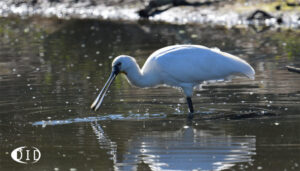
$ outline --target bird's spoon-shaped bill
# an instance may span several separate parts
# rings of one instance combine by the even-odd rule
[[[106,94],[109,88],[116,77],[118,73],[114,69],[110,75],[107,81],[97,97],[92,104],[90,108],[95,111],[97,111],[101,105]]]

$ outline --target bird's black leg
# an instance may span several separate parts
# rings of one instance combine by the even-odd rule
[[[189,112],[191,113],[188,114],[188,118],[191,119],[193,118],[194,111],[192,102],[191,97],[187,97],[186,100],[187,98],[187,103],[189,108]]]
[[[187,98],[187,103],[189,108],[189,112],[192,113],[194,113],[193,105],[192,102],[191,97],[187,97],[186,100]]]

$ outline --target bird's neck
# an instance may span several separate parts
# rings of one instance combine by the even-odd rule
[[[150,73],[146,73],[142,72],[138,64],[136,64],[126,71],[127,75],[127,78],[129,82],[135,86],[143,88],[146,87],[151,87],[156,85],[159,84],[158,80],[154,79],[156,78],[151,75],[154,75]]]

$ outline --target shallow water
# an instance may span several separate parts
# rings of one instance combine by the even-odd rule
[[[300,87],[300,75],[286,71],[285,65],[300,66],[299,32],[286,30],[266,31],[259,33],[252,29],[225,28],[196,25],[188,25],[184,26],[143,23],[123,23],[103,22],[95,20],[63,20],[39,18],[24,19],[14,18],[0,18],[0,143],[0,170],[194,170],[223,170],[227,169],[242,170],[299,170],[300,158]],[[184,43],[200,44],[211,47],[216,47],[245,59],[253,66],[257,73],[254,81],[243,79],[236,79],[231,82],[205,85],[195,91],[193,100],[197,114],[192,121],[187,119],[187,106],[181,92],[175,89],[164,87],[153,89],[138,89],[130,86],[124,77],[117,77],[99,112],[92,112],[89,107],[106,80],[111,70],[111,62],[116,55],[123,54],[134,55],[141,66],[151,52],[163,46]],[[35,146],[41,151],[41,160],[34,164],[25,165],[14,162],[10,156],[11,150],[21,146]]]

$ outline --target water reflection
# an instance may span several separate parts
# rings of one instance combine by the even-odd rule
[[[252,161],[251,156],[255,155],[256,137],[251,135],[243,136],[233,136],[229,135],[221,128],[207,124],[203,125],[200,127],[195,126],[191,123],[184,125],[183,123],[178,125],[174,129],[162,130],[155,128],[146,130],[148,131],[139,132],[131,139],[126,144],[126,151],[118,152],[118,144],[110,140],[109,135],[106,135],[99,122],[92,122],[91,125],[99,143],[100,148],[109,149],[115,165],[115,170],[136,170],[149,168],[152,170],[192,170],[196,169],[201,170],[222,170],[231,168],[237,163],[243,162],[248,163]],[[173,124],[171,120],[164,123],[166,127],[170,124]]]
[[[111,141],[110,139],[105,133],[100,124],[96,121],[92,122],[91,121],[91,126],[94,133],[97,139],[101,149],[106,149],[110,152],[107,153],[112,156],[111,159],[113,161],[114,165],[114,167],[117,162],[117,146],[116,142]]]

